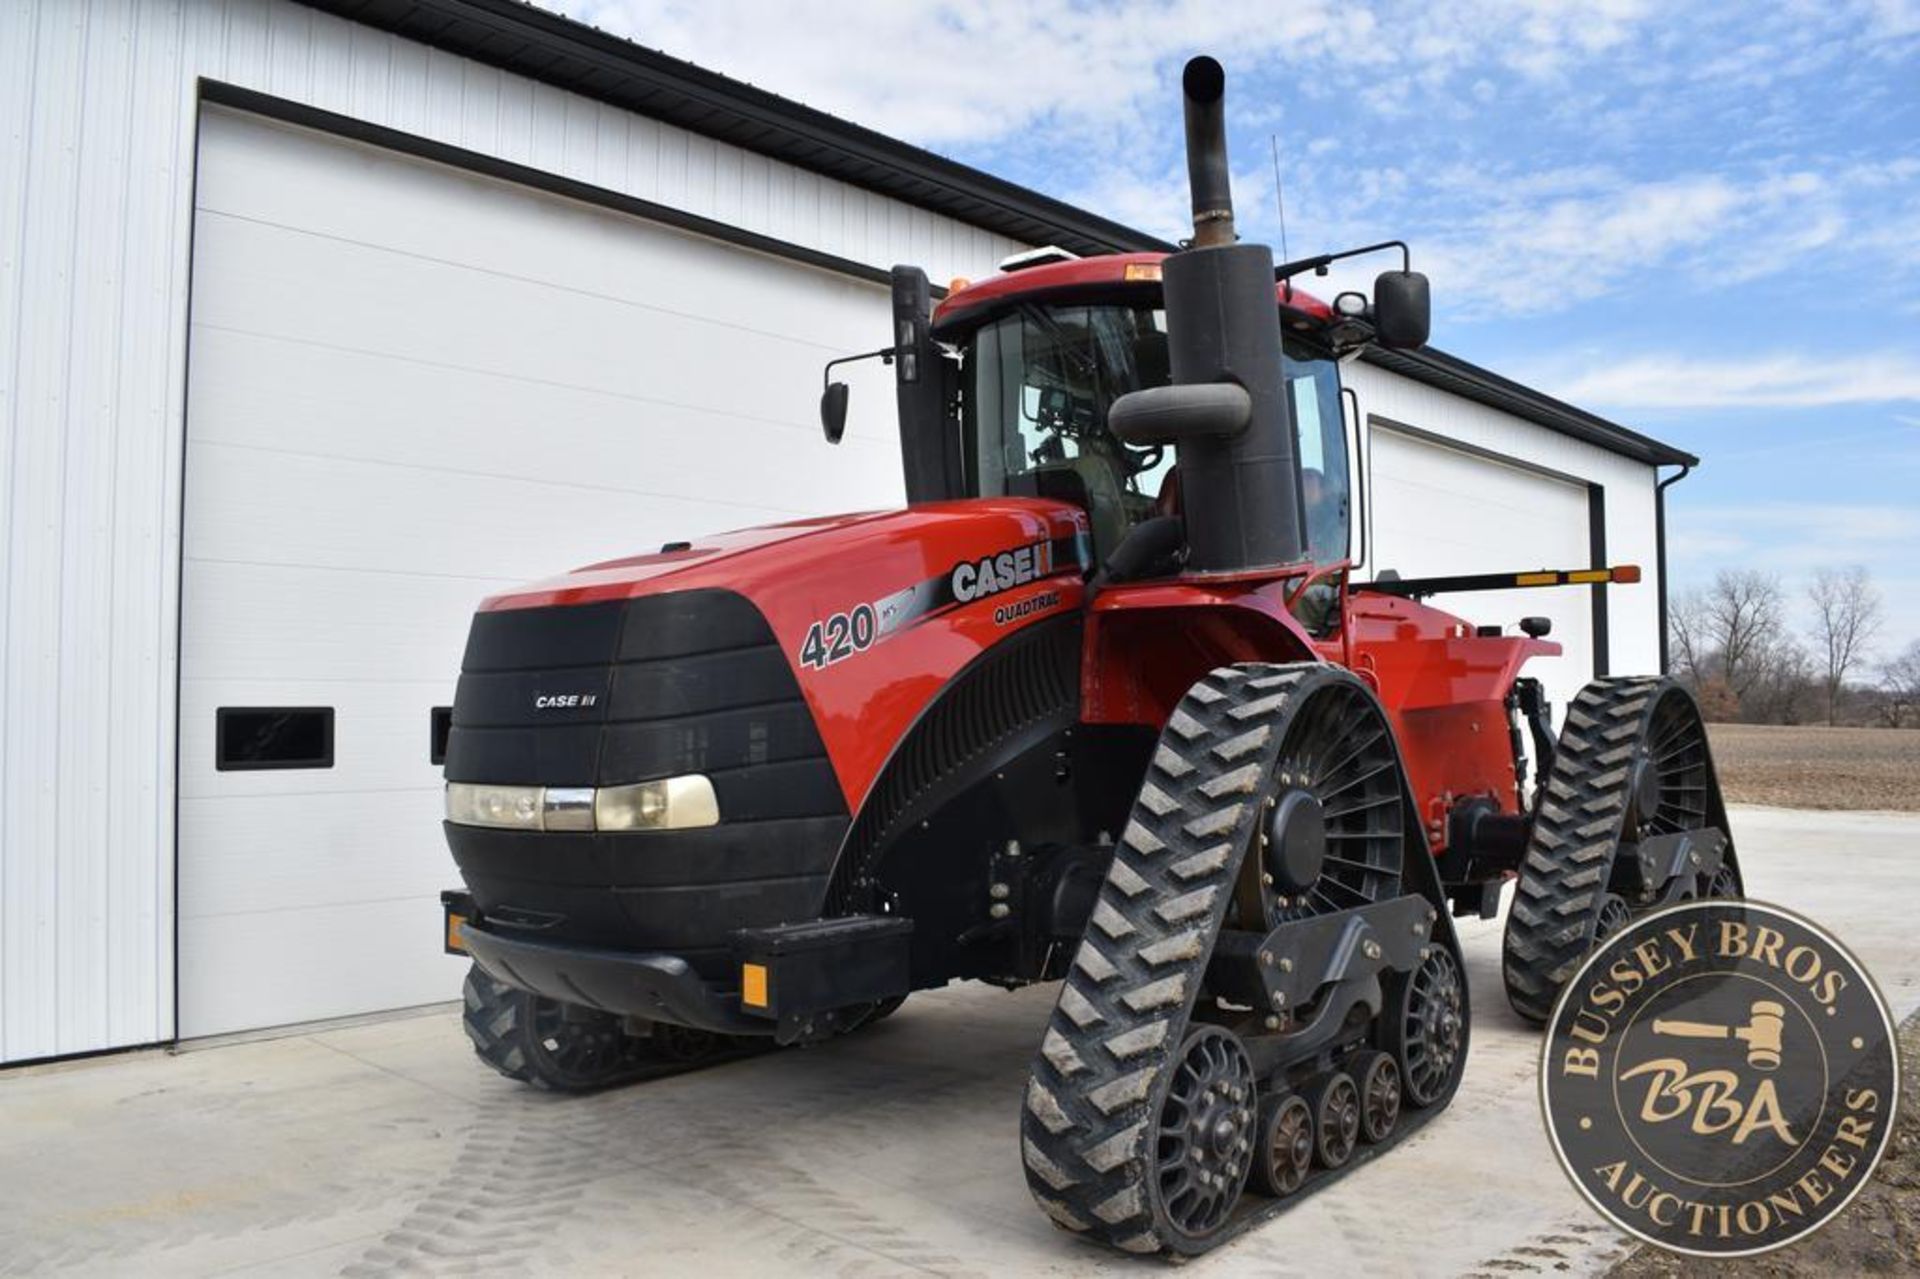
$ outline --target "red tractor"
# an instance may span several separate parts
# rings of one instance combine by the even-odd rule
[[[1636,579],[1631,569],[1360,582],[1351,576],[1352,459],[1339,363],[1366,343],[1418,347],[1428,331],[1426,279],[1403,266],[1329,308],[1288,282],[1332,257],[1276,266],[1267,247],[1237,242],[1227,182],[1220,65],[1202,57],[1183,76],[1195,235],[1181,252],[1042,262],[951,292],[935,311],[923,273],[896,269],[894,365],[908,506],[677,542],[487,600],[472,624],[447,747],[447,837],[466,889],[447,895],[449,945],[472,956],[465,1023],[480,1055],[499,1072],[541,1087],[587,1089],[854,1030],[892,1012],[911,992],[961,980],[1062,983],[1022,1100],[1021,1151],[1039,1205],[1062,1227],[1128,1251],[1196,1254],[1389,1146],[1449,1101],[1468,1050],[1468,993],[1451,914],[1493,915],[1504,880],[1519,876],[1504,965],[1513,1006],[1537,1020],[1591,943],[1638,909],[1741,887],[1699,715],[1685,692],[1657,677],[1597,681],[1574,699],[1557,743],[1527,659],[1558,654],[1540,622],[1480,627],[1419,602],[1434,592]],[[846,388],[830,383],[821,408],[830,439],[845,420]]]

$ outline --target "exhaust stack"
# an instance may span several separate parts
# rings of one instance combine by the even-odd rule
[[[1235,243],[1236,239],[1224,128],[1224,70],[1216,60],[1202,56],[1190,60],[1183,73],[1185,135],[1194,233],[1191,243],[1195,247],[1211,247]]]
[[[1244,390],[1251,405],[1244,428],[1227,434],[1186,434],[1176,442],[1191,570],[1222,572],[1292,563],[1305,554],[1302,487],[1294,431],[1286,399],[1273,259],[1268,246],[1238,242],[1234,224],[1224,126],[1224,71],[1216,60],[1202,56],[1189,61],[1182,76],[1194,233],[1189,247],[1166,258],[1162,272],[1174,385],[1231,383]]]

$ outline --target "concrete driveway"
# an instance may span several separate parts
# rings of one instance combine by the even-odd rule
[[[0,1273],[381,1275],[395,1273],[1074,1275],[1159,1268],[1097,1252],[1051,1227],[1028,1200],[1016,1151],[1016,1118],[1028,1058],[1055,995],[1052,986],[1015,993],[962,987],[915,997],[896,1018],[850,1040],[588,1098],[549,1098],[498,1080],[473,1061],[450,1008],[234,1046],[130,1055],[0,1075]],[[1627,1249],[1577,1198],[1551,1158],[1534,1100],[1536,1036],[1517,1024],[1499,991],[1497,923],[1465,926],[1476,1021],[1467,1078],[1453,1107],[1397,1151],[1182,1272],[1196,1274],[1590,1274]],[[1741,809],[1734,820],[1751,892],[1825,923],[1866,961],[1901,1017],[1920,1005],[1920,817]]]

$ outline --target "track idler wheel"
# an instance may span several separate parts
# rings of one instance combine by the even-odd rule
[[[1388,983],[1388,1017],[1384,1025],[1385,1046],[1400,1068],[1405,1103],[1415,1107],[1427,1107],[1450,1093],[1464,1067],[1466,1032],[1466,989],[1459,964],[1446,947],[1431,944],[1418,967],[1406,978]]]
[[[1306,1100],[1295,1092],[1270,1097],[1262,1104],[1254,1174],[1257,1186],[1270,1196],[1283,1197],[1298,1190],[1310,1171],[1314,1154],[1314,1125],[1312,1112]]]
[[[1313,1116],[1315,1132],[1314,1149],[1315,1160],[1323,1169],[1341,1168],[1352,1156],[1361,1132],[1361,1108],[1358,1087],[1353,1077],[1344,1070],[1336,1070],[1317,1081],[1307,1092],[1308,1103]]]
[[[1151,1194],[1164,1218],[1187,1237],[1204,1238],[1219,1230],[1238,1200],[1253,1161],[1257,1098],[1252,1064],[1242,1044],[1231,1032],[1217,1026],[1200,1026],[1187,1036],[1159,1107]]]
[[[1400,1118],[1402,1099],[1400,1068],[1391,1054],[1379,1050],[1362,1053],[1351,1068],[1359,1091],[1360,1117],[1360,1137],[1369,1144],[1380,1144],[1391,1135]]]
[[[1671,902],[1707,896],[1740,896],[1742,886],[1702,717],[1690,693],[1669,679],[1639,677],[1598,680],[1587,685],[1570,704],[1549,775],[1539,795],[1505,933],[1503,971],[1509,1002],[1522,1017],[1540,1023],[1548,1017],[1561,989],[1589,950],[1636,915]],[[1719,865],[1693,858],[1702,870],[1671,873],[1652,850],[1661,843],[1684,848],[1676,841],[1712,839],[1726,837]],[[1621,849],[1647,849],[1655,870],[1646,871]]]

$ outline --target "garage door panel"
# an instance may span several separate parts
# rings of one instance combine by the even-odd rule
[[[201,919],[181,930],[179,976],[184,1035],[209,1035],[456,999],[466,962],[441,953],[439,905],[430,899],[410,898],[317,908],[293,916],[275,911]]]
[[[888,291],[424,163],[213,110],[203,126],[195,242],[185,491],[179,809],[180,1030],[187,1037],[457,998],[461,965],[440,955],[437,892],[456,881],[440,829],[442,776],[430,759],[431,708],[450,702],[472,607],[500,587],[680,539],[807,514],[897,504],[901,488],[889,373],[876,362],[849,371],[855,386],[850,443],[836,451],[821,443],[814,414],[823,359],[883,342],[890,325]],[[333,766],[261,771],[217,770],[215,721],[220,707],[331,707]]]
[[[807,512],[799,504],[783,509],[557,484],[537,484],[501,478],[194,443],[188,452],[195,483],[222,494],[221,502],[202,504],[188,523],[187,557],[235,562],[319,566],[468,579],[481,586],[502,579],[523,580],[718,530],[787,520]],[[674,480],[663,476],[662,490],[670,490]]]
[[[1370,556],[1375,573],[1390,568],[1407,577],[1588,566],[1590,554],[1586,487],[1396,432],[1376,422],[1371,429],[1369,482],[1375,544]],[[1558,713],[1592,675],[1592,617],[1589,591],[1577,587],[1522,591],[1482,592],[1434,596],[1427,602],[1476,624],[1498,624],[1515,634],[1521,616],[1542,616],[1552,621],[1552,639],[1564,646],[1564,656],[1533,661],[1525,671],[1541,680]]]
[[[836,324],[865,331],[861,310],[874,285],[583,204],[527,191],[510,183],[424,163],[365,145],[335,141],[216,108],[206,112],[198,186],[201,207],[219,214],[362,244],[668,308],[686,316],[751,321],[775,332],[817,331],[837,338]],[[463,205],[458,220],[444,216],[449,198]]]
[[[692,319],[680,314],[518,279],[244,223],[208,228],[219,248],[209,251],[208,277],[230,282],[195,295],[196,324],[373,353],[445,367],[679,404],[723,400],[732,413],[771,423],[804,424],[811,414],[824,360],[883,342],[888,328],[867,326],[849,342],[817,341],[811,330],[790,334]],[[884,308],[887,294],[875,287],[873,303]],[[381,306],[367,307],[370,297],[384,298]]]
[[[458,878],[438,828],[445,807],[440,785],[397,791],[344,791],[311,820],[288,823],[282,795],[183,797],[182,820],[219,825],[224,834],[217,851],[182,867],[183,921],[264,911],[284,915],[405,897],[429,901]]]
[[[207,392],[196,396],[195,442],[298,451],[328,457],[499,475],[505,478],[658,491],[663,475],[685,492],[725,492],[740,504],[776,507],[792,503],[791,477],[802,467],[817,478],[819,501],[854,500],[898,488],[898,441],[891,422],[883,435],[870,422],[893,404],[892,387],[877,376],[849,381],[864,429],[836,450],[822,440],[817,419],[777,427],[714,407],[652,402],[219,330],[200,330],[196,365],[209,371]],[[636,448],[644,448],[645,466],[636,466]]]
[[[189,681],[217,678],[257,682],[276,681],[448,684],[457,671],[472,613],[484,596],[515,584],[511,578],[492,581],[262,564],[190,560],[185,564],[184,593],[196,615],[223,618],[223,624],[200,635],[182,656],[182,678]],[[256,607],[264,597],[276,600],[274,607]]]

